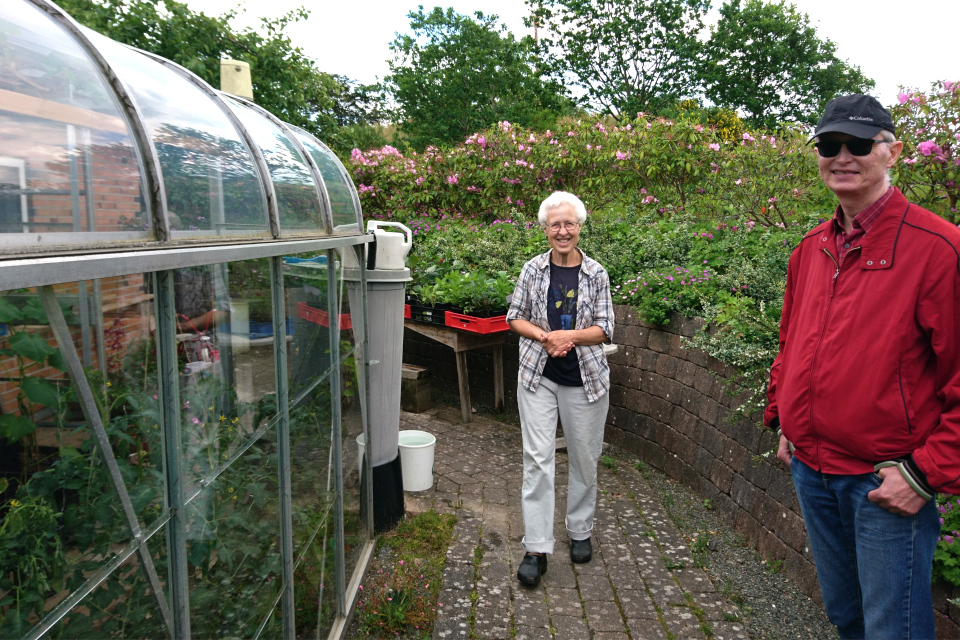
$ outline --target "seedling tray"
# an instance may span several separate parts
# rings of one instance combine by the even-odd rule
[[[510,328],[506,320],[506,315],[483,318],[458,313],[450,311],[445,311],[445,322],[446,326],[455,328],[466,331],[482,334],[487,334],[508,331]]]
[[[325,310],[316,309],[308,305],[304,302],[297,303],[298,313],[303,319],[320,325],[326,327],[330,327],[329,313]],[[339,317],[340,330],[352,329],[352,323],[350,314],[341,314]]]
[[[445,315],[445,311],[436,308],[414,304],[410,304],[410,319],[417,322],[442,326],[446,325]]]

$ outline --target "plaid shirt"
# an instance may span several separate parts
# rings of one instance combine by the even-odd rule
[[[879,199],[862,211],[854,218],[852,231],[848,234],[844,230],[843,223],[844,215],[842,207],[838,206],[835,212],[834,221],[837,232],[835,236],[838,259],[838,264],[842,264],[843,259],[850,250],[860,248],[856,245],[879,217],[894,193],[894,189],[891,185]]]
[[[575,329],[580,330],[596,325],[602,329],[610,341],[613,337],[614,325],[614,313],[608,275],[602,266],[581,252],[582,262],[579,274],[577,313]],[[546,331],[550,331],[547,316],[547,298],[550,281],[550,258],[551,250],[534,258],[525,264],[518,280],[506,320],[524,319]],[[600,344],[594,345],[576,345],[576,350],[581,376],[588,401],[594,402],[608,392],[610,387],[610,369]],[[524,388],[530,391],[537,390],[548,355],[541,343],[521,336],[519,348],[519,378]]]

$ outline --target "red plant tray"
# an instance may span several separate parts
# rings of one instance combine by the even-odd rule
[[[487,334],[505,331],[508,331],[510,328],[506,320],[506,315],[482,318],[461,314],[450,311],[445,311],[445,324],[450,327],[481,334]]]
[[[412,315],[411,308],[410,304],[405,304],[404,307],[404,318],[407,319],[412,319]]]
[[[329,327],[329,313],[325,310],[316,309],[303,302],[297,303],[299,316],[307,321],[315,323],[325,327]],[[341,330],[352,329],[352,323],[350,314],[341,314],[339,322]]]

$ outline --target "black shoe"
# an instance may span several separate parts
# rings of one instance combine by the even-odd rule
[[[547,556],[526,553],[519,567],[517,574],[518,579],[522,584],[530,586],[537,586],[540,581],[540,577],[547,572]]]
[[[585,540],[570,540],[570,558],[573,563],[581,564],[590,562],[592,558],[592,551],[590,537]]]

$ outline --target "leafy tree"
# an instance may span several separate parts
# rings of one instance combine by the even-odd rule
[[[497,25],[498,17],[477,12],[471,17],[437,7],[425,14],[422,4],[417,11],[408,13],[412,35],[398,35],[390,46],[395,58],[390,63],[391,74],[386,80],[399,107],[398,127],[412,147],[419,149],[432,145],[461,142],[469,135],[499,121],[508,121],[536,128],[548,128],[571,104],[562,85],[542,77],[538,69],[532,40],[528,38],[518,40],[502,26]]]
[[[159,55],[174,61],[193,72],[215,87],[219,86],[221,58],[229,58],[249,62],[252,69],[254,95],[257,103],[285,121],[299,126],[323,139],[330,139],[339,126],[362,120],[364,88],[355,87],[348,79],[320,71],[312,60],[292,44],[285,32],[287,26],[308,16],[309,12],[302,7],[277,18],[262,18],[262,34],[250,29],[237,33],[228,24],[235,14],[232,10],[218,17],[194,12],[184,3],[173,0],[59,0],[59,5],[81,23],[113,39]]]
[[[772,128],[779,121],[794,121],[815,124],[826,103],[838,95],[864,92],[874,87],[874,82],[862,74],[859,68],[837,58],[833,41],[820,39],[806,14],[799,13],[794,5],[783,2],[767,3],[762,0],[730,0],[720,10],[721,17],[704,48],[699,74],[707,97],[719,106],[741,110],[753,126]]]
[[[710,4],[708,0],[526,0],[531,12],[530,25],[545,31],[539,46],[545,60],[556,59],[559,70],[573,76],[574,81],[586,90],[588,99],[596,106],[619,119],[630,120],[640,111],[657,112],[692,94],[696,55],[700,45],[697,36],[702,27],[702,19]]]

